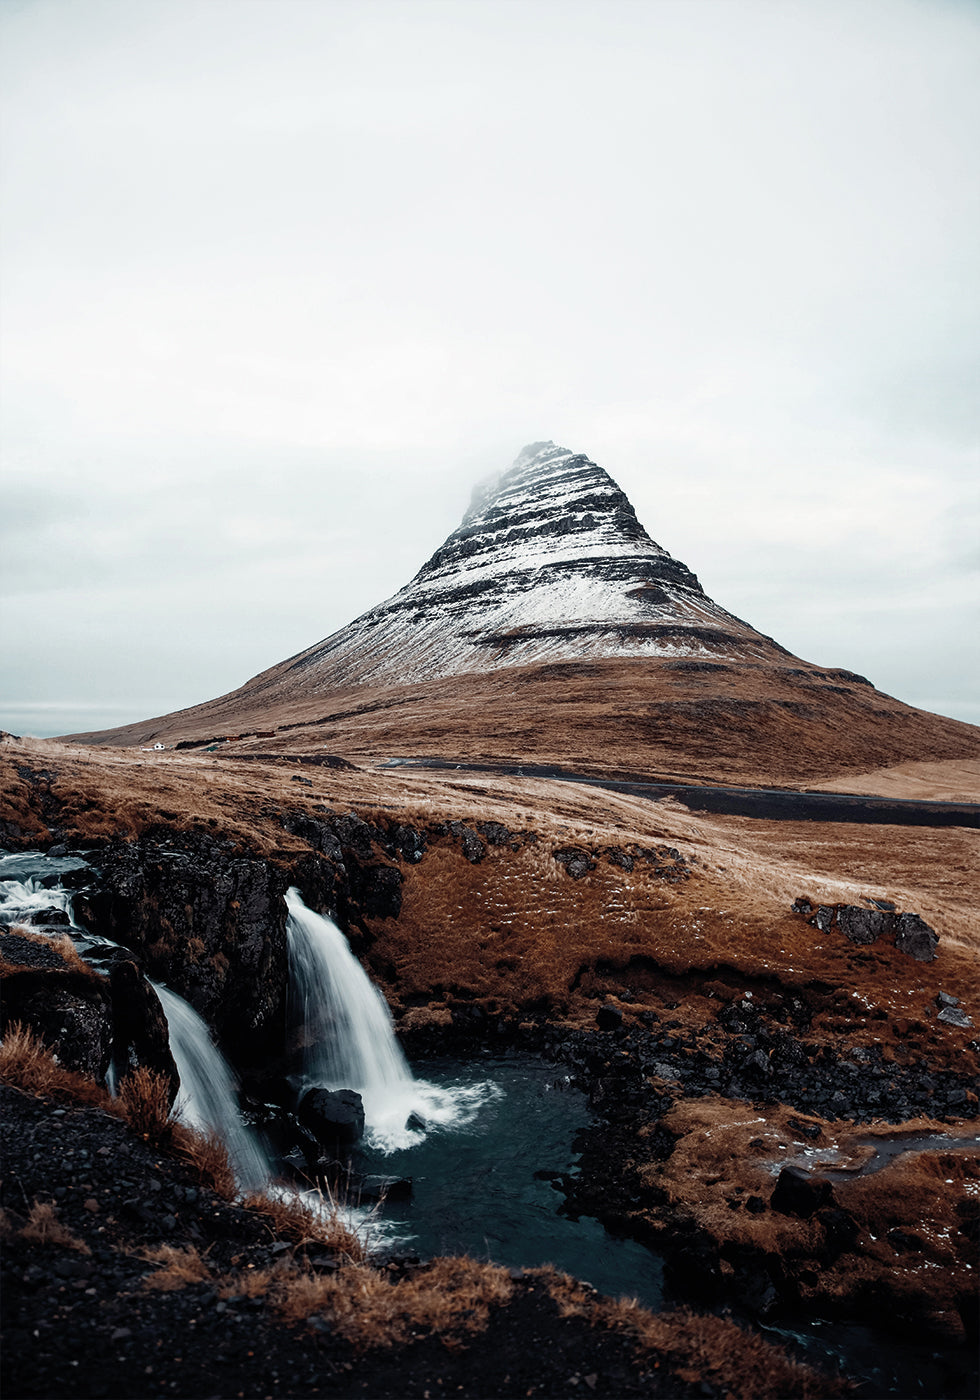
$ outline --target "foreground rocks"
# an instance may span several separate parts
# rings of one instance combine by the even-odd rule
[[[837,1395],[841,1388],[787,1362],[779,1352],[718,1319],[705,1319],[706,1337],[688,1344],[691,1318],[660,1324],[668,1348],[655,1348],[631,1313],[605,1313],[598,1297],[548,1270],[513,1274],[468,1263],[435,1265],[438,1308],[425,1301],[429,1270],[403,1260],[380,1270],[346,1264],[342,1254],[276,1226],[275,1217],[225,1201],[201,1186],[195,1176],[99,1109],[74,1107],[0,1087],[5,1165],[3,1282],[5,1394],[20,1397],[97,1397],[320,1396],[423,1397],[441,1393],[480,1397],[600,1395],[662,1397]],[[349,1281],[352,1311],[319,1310],[333,1277]],[[379,1292],[392,1300],[372,1319],[370,1299]],[[365,1309],[359,1340],[354,1340],[359,1307]],[[396,1326],[399,1307],[412,1327]]]

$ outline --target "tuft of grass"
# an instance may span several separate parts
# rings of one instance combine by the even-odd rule
[[[543,1281],[563,1316],[590,1317],[596,1326],[627,1333],[639,1346],[666,1358],[681,1380],[694,1384],[705,1381],[734,1400],[822,1400],[848,1393],[846,1383],[819,1373],[791,1359],[777,1347],[724,1318],[683,1309],[653,1315],[633,1299],[606,1299],[566,1274],[547,1268],[533,1271]]]
[[[16,1233],[25,1242],[70,1249],[87,1256],[91,1252],[87,1244],[76,1236],[59,1220],[56,1206],[51,1202],[40,1202],[36,1198],[30,1209],[26,1224]]]
[[[202,1184],[226,1200],[232,1200],[236,1197],[238,1188],[224,1143],[213,1133],[189,1129],[180,1123],[174,1123],[171,1130],[174,1147],[178,1156],[190,1166]]]
[[[362,1263],[366,1257],[364,1244],[343,1218],[338,1204],[331,1198],[327,1197],[324,1209],[318,1210],[297,1197],[258,1193],[247,1196],[241,1204],[263,1218],[274,1235],[300,1245],[313,1244],[322,1245],[350,1263]]]
[[[506,1270],[465,1257],[437,1259],[406,1277],[393,1282],[389,1275],[365,1265],[347,1264],[332,1275],[286,1272],[269,1280],[269,1300],[286,1321],[303,1322],[315,1315],[326,1319],[338,1335],[360,1349],[403,1344],[419,1333],[436,1334],[447,1345],[453,1345],[462,1335],[485,1329],[492,1307],[504,1305],[512,1295],[513,1284]]]
[[[171,1115],[170,1098],[170,1085],[167,1078],[140,1065],[124,1077],[119,1084],[119,1100],[121,1114],[133,1129],[152,1143],[163,1145],[169,1144],[172,1139],[175,1122]]]
[[[162,1266],[144,1279],[142,1286],[147,1290],[168,1292],[175,1291],[194,1283],[208,1281],[211,1276],[205,1260],[193,1246],[179,1248],[169,1245],[162,1245],[142,1252],[141,1257],[147,1261]]]
[[[111,1107],[112,1101],[107,1091],[90,1077],[62,1066],[52,1052],[31,1028],[19,1022],[12,1022],[5,1031],[0,1049],[0,1080],[27,1093],[96,1106],[106,1109]]]

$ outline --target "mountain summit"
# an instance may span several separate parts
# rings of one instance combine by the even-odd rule
[[[307,762],[323,762],[322,753],[357,761],[418,755],[452,761],[543,763],[589,772],[693,774],[702,780],[759,784],[815,782],[913,760],[940,760],[978,753],[977,729],[912,709],[847,670],[820,668],[792,655],[708,598],[693,573],[648,536],[624,493],[606,472],[585,456],[548,442],[528,445],[509,469],[478,487],[461,524],[405,587],[328,638],[257,675],[236,690],[194,707],[109,731],[69,736],[84,743],[200,747],[220,742],[226,757],[259,758],[305,752]]]
[[[336,633],[276,668],[282,680],[302,678],[316,690],[363,684],[393,685],[548,661],[618,657],[705,657],[770,660],[782,649],[720,607],[705,594],[694,574],[649,537],[624,493],[606,472],[585,456],[547,441],[526,446],[510,469],[479,487],[461,524],[407,586]]]

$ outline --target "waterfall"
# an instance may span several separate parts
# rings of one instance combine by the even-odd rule
[[[298,890],[292,887],[286,895],[290,978],[290,1006],[293,1022],[302,1026],[304,1049],[299,1088],[353,1089],[363,1097],[367,1142],[385,1152],[420,1142],[428,1127],[460,1126],[471,1120],[483,1102],[497,1094],[493,1085],[487,1084],[442,1088],[415,1079],[398,1044],[388,1006],[355,957],[342,933],[330,920],[306,908]]]
[[[259,1191],[270,1180],[270,1165],[257,1136],[242,1120],[238,1111],[235,1081],[232,1071],[212,1040],[206,1024],[186,1001],[163,984],[152,983],[163,1007],[168,1025],[171,1049],[180,1077],[180,1089],[175,1107],[176,1115],[190,1127],[215,1134],[224,1144],[238,1185],[244,1191]]]
[[[204,1022],[183,998],[161,984],[151,983],[160,999],[167,1019],[172,1053],[182,1082],[176,1105],[177,1116],[190,1126],[217,1134],[224,1144],[239,1187],[243,1190],[259,1190],[269,1182],[269,1164],[257,1136],[242,1121],[238,1112],[234,1075],[212,1040]],[[90,933],[75,922],[70,891],[44,883],[64,870],[84,867],[82,860],[50,858],[38,853],[0,856],[0,918],[13,924],[32,914],[55,908],[68,916],[69,927],[31,926],[31,932],[48,936],[69,934],[81,954],[97,962],[99,952],[119,945]],[[108,1087],[114,1092],[111,1074]]]

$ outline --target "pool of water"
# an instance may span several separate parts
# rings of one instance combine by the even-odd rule
[[[591,1122],[585,1095],[570,1085],[558,1066],[528,1057],[482,1059],[469,1064],[431,1059],[416,1067],[417,1076],[444,1089],[486,1087],[479,1109],[466,1124],[432,1129],[418,1145],[386,1153],[361,1153],[355,1165],[363,1172],[411,1178],[414,1186],[408,1199],[388,1199],[379,1212],[387,1244],[394,1233],[400,1248],[424,1256],[463,1253],[518,1269],[550,1264],[585,1281],[607,1295],[637,1297],[654,1309],[663,1301],[663,1267],[659,1257],[636,1241],[617,1238],[592,1218],[571,1219],[558,1212],[564,1198],[560,1191],[536,1173],[562,1174],[576,1171],[575,1135]]]

